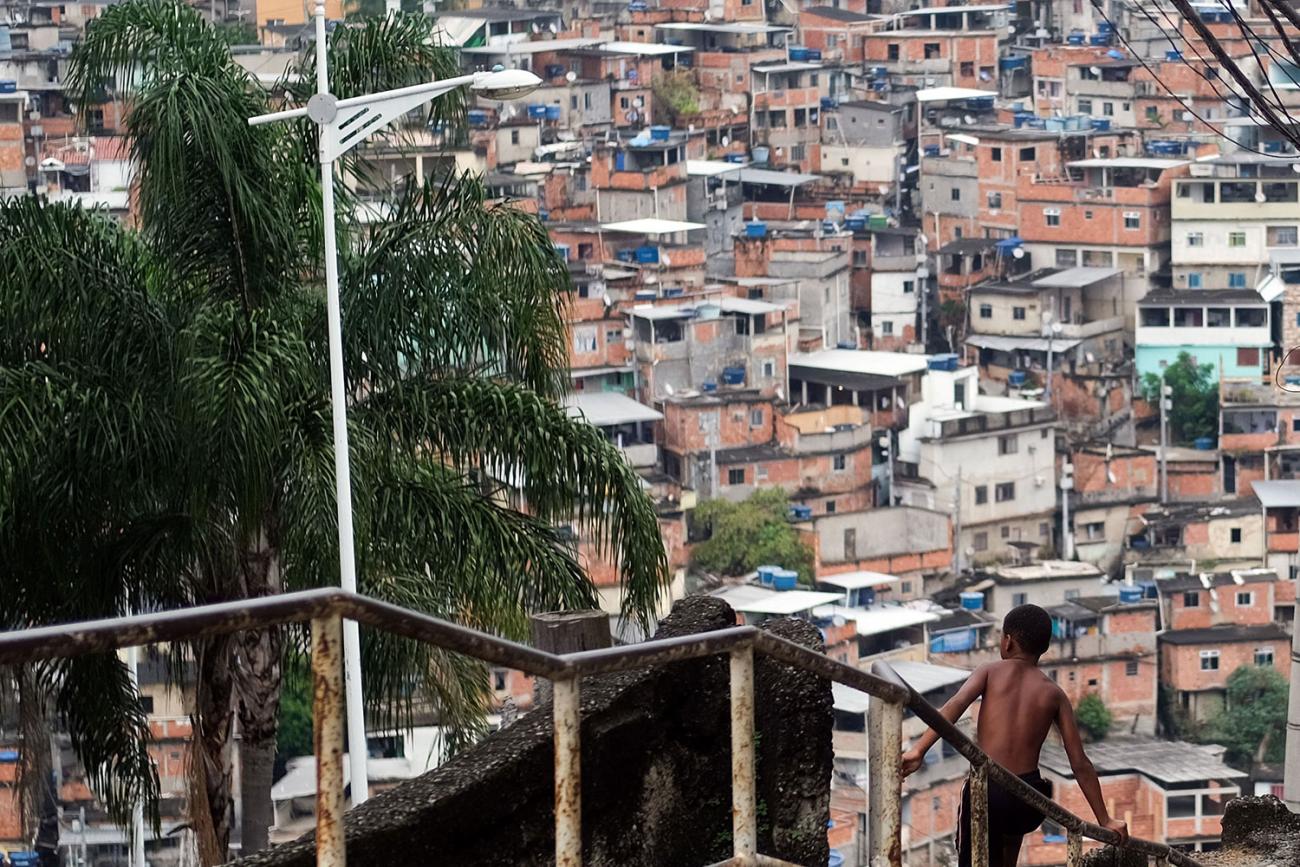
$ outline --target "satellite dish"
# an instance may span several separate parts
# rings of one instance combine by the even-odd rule
[[[548,23],[548,30],[553,34],[558,34],[558,25],[554,22]]]
[[[36,162],[35,157],[28,155],[24,160],[24,164],[28,167],[34,166]]]
[[[964,115],[962,120],[965,125],[972,125],[976,123],[976,118],[970,115]]]
[[[1300,163],[1293,163],[1292,168],[1293,172],[1300,173]]]
[[[666,394],[671,397],[674,394],[674,390],[670,383],[664,383],[664,389]]]
[[[724,135],[720,142],[722,147],[727,147],[731,144],[731,140],[729,136]]]
[[[1012,252],[1012,256],[1016,259],[1023,259],[1026,254],[1022,247],[1015,247]]]
[[[1093,76],[1101,76],[1102,72],[1101,67],[1094,65],[1089,68],[1089,70]]]
[[[577,80],[577,74],[575,70],[570,70],[565,74],[565,78],[567,82],[572,83]]]
[[[1266,202],[1266,198],[1265,194],[1261,191],[1260,191],[1255,194],[1255,202],[1262,203]]]
[[[1008,32],[1011,34],[1015,34],[1017,31],[1016,25],[1012,24],[1008,26]]]
[[[670,257],[666,254],[661,254],[660,259],[661,263],[666,267],[671,267],[671,261]]]
[[[604,306],[608,308],[613,306],[614,302],[608,293],[605,293],[602,298]]]

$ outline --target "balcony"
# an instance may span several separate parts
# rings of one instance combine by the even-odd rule
[[[610,171],[608,177],[608,187],[612,189],[646,191],[684,181],[686,177],[684,161],[675,164],[652,166],[641,170],[625,169]]]
[[[659,447],[654,443],[623,443],[620,448],[632,466],[638,469],[657,466],[659,457]]]
[[[1085,339],[1124,329],[1126,322],[1123,316],[1095,320],[1088,322],[1062,323],[1060,337],[1064,339]]]
[[[1036,424],[1052,422],[1056,420],[1055,412],[1049,408],[1034,408],[1002,413],[983,413],[971,416],[931,423],[939,439],[1015,428]]]
[[[1300,553],[1300,532],[1274,532],[1267,534],[1268,553]]]

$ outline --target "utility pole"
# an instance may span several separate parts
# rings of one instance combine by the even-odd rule
[[[954,519],[953,545],[954,549],[953,566],[955,572],[959,574],[963,571],[963,551],[961,541],[962,521],[961,517],[962,495],[962,469],[959,464],[957,471],[953,501]]]
[[[132,806],[132,822],[129,845],[129,867],[146,867],[145,852],[143,800],[137,800]],[[139,647],[132,647],[127,649],[127,662],[129,677],[133,688],[138,694],[139,688],[139,676],[138,672],[139,656]],[[84,810],[81,817],[82,824],[83,846],[85,833]]]
[[[885,505],[891,508],[894,504],[893,489],[894,477],[891,434],[888,431],[880,438],[879,443],[884,453],[884,457],[886,468],[886,498]]]
[[[1160,500],[1162,505],[1168,503],[1168,480],[1167,453],[1168,445],[1167,422],[1167,411],[1172,409],[1171,395],[1173,390],[1165,382],[1166,366],[1162,361],[1160,377],[1160,459],[1159,463],[1160,483]]]
[[[1070,521],[1070,494],[1074,487],[1073,468],[1072,463],[1066,462],[1063,466],[1060,484],[1062,495],[1062,553],[1063,559],[1069,560],[1073,558],[1074,552],[1073,533]]]
[[[1292,664],[1290,674],[1290,686],[1284,767],[1283,801],[1292,813],[1300,813],[1300,665]],[[1295,660],[1300,653],[1300,630],[1293,630],[1292,656]]]

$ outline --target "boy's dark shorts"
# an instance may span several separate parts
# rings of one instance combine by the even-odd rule
[[[988,786],[989,849],[991,858],[1000,851],[1003,839],[1022,837],[1037,829],[1046,818],[1041,812],[1021,801],[1001,786],[990,780]],[[971,867],[971,846],[969,826],[970,806],[969,779],[963,787],[957,828],[959,867]],[[1052,785],[1036,770],[1019,776],[1025,782],[1048,798],[1052,797]]]

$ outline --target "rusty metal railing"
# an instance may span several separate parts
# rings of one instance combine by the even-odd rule
[[[155,643],[189,640],[291,623],[311,622],[314,740],[317,761],[316,834],[317,865],[343,867],[346,861],[342,737],[343,718],[342,623],[344,619],[551,680],[554,744],[556,867],[579,867],[582,862],[580,762],[580,689],[583,676],[621,671],[725,653],[729,655],[732,761],[733,857],[712,867],[796,867],[758,852],[753,683],[755,652],[861,691],[873,698],[868,707],[868,746],[873,784],[869,790],[869,841],[872,867],[899,867],[902,861],[900,756],[903,707],[910,709],[971,763],[972,862],[977,867],[987,867],[987,787],[990,779],[1067,829],[1069,867],[1080,864],[1084,837],[1117,845],[1118,836],[1065,810],[998,765],[881,661],[868,673],[749,625],[573,654],[555,655],[370,598],[337,590],[313,590],[245,601],[202,606],[189,609],[0,633],[0,666],[47,658],[64,658]],[[1160,843],[1130,837],[1127,848],[1177,867],[1201,867],[1191,856]]]

